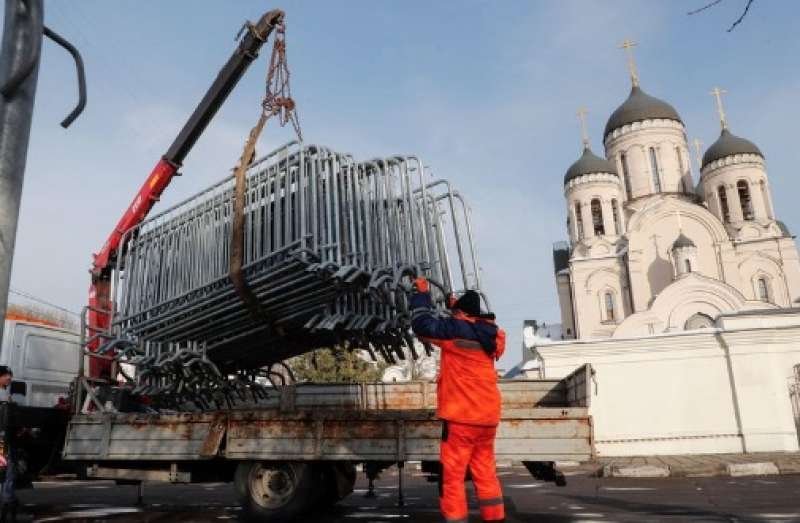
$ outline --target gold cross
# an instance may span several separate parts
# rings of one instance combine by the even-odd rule
[[[581,125],[581,133],[583,145],[585,149],[589,149],[589,139],[586,122],[586,115],[588,114],[588,110],[584,108],[580,108],[576,113],[580,121]]]
[[[693,144],[695,148],[696,155],[696,159],[698,164],[698,168],[702,168],[702,148],[703,142],[696,138],[693,140]]]
[[[628,58],[628,64],[632,85],[635,87],[639,85],[639,80],[636,68],[636,65],[633,53],[633,49],[638,44],[630,39],[626,39],[620,46],[620,48],[625,50]]]
[[[728,91],[723,90],[716,86],[710,93],[711,95],[715,96],[717,105],[718,112],[722,129],[727,129],[728,127],[727,121],[723,106],[722,99],[722,95]]]

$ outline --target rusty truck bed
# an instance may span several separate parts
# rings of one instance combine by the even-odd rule
[[[130,460],[180,462],[223,458],[233,460],[274,460],[421,461],[438,459],[441,422],[435,418],[436,384],[429,382],[347,385],[305,384],[282,389],[256,408],[193,414],[140,414],[114,413],[77,415],[70,421],[63,459],[97,463]],[[499,382],[503,403],[503,413],[496,444],[497,459],[527,461],[586,460],[592,456],[592,424],[588,414],[591,368],[587,365],[562,380],[508,380]]]

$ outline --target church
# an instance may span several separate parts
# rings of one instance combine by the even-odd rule
[[[775,214],[764,154],[756,144],[731,132],[723,109],[720,89],[714,89],[721,125],[720,136],[702,155],[699,180],[693,180],[687,130],[676,108],[642,90],[632,56],[628,54],[632,88],[626,100],[609,116],[603,135],[604,156],[593,153],[583,124],[583,154],[565,171],[564,186],[569,241],[557,243],[553,254],[561,317],[563,339],[629,338],[712,327],[720,315],[762,309],[792,308],[800,297],[800,260],[793,236]],[[630,53],[631,41],[623,45]]]

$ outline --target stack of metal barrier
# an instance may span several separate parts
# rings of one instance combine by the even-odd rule
[[[114,329],[119,336],[136,342],[151,360],[156,361],[176,343],[201,344],[204,356],[225,371],[258,368],[324,346],[340,344],[361,348],[392,363],[414,349],[410,338],[407,299],[413,277],[424,274],[440,285],[434,293],[441,300],[446,293],[481,287],[468,207],[446,181],[434,181],[417,156],[397,156],[357,162],[350,155],[315,145],[304,145],[292,142],[253,163],[247,175],[242,273],[257,306],[248,306],[230,278],[234,185],[232,176],[147,221],[127,234],[125,255],[119,257],[115,271],[114,302]]]

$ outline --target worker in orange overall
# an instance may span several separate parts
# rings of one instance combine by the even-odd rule
[[[440,370],[437,385],[437,415],[443,422],[440,458],[442,469],[440,480],[440,508],[446,522],[454,523],[467,522],[468,514],[465,480],[469,469],[476,491],[482,520],[486,522],[503,521],[505,516],[501,486],[497,476],[494,449],[495,435],[500,418],[501,402],[494,362],[502,356],[505,346],[505,333],[495,323],[493,314],[482,314],[480,308],[480,295],[474,291],[468,291],[451,306],[452,317],[440,317],[435,313],[429,290],[429,283],[424,277],[415,280],[416,292],[411,295],[412,327],[415,334],[441,348]]]

